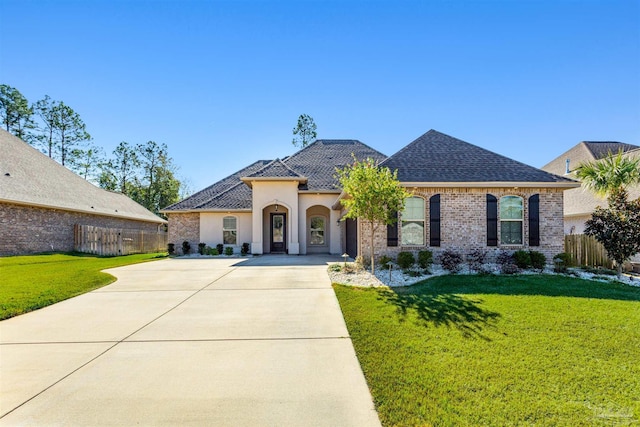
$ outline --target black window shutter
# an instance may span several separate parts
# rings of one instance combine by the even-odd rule
[[[487,246],[498,246],[498,213],[497,198],[491,194],[487,194],[486,197],[487,231]]]
[[[534,194],[529,199],[529,207],[528,205],[529,213],[529,246],[540,246],[539,215],[539,194]]]
[[[429,199],[430,213],[430,246],[439,247],[441,242],[440,233],[441,235],[440,225],[441,227],[440,200],[440,195],[438,194],[433,196]]]
[[[387,224],[387,247],[398,247],[398,221],[396,221],[392,224]],[[398,218],[398,213],[395,211],[391,213],[391,218]]]

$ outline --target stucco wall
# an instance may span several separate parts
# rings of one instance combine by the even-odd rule
[[[199,242],[204,243],[211,247],[215,246],[223,243],[223,218],[230,216],[236,218],[237,236],[237,245],[224,245],[233,247],[235,253],[240,253],[242,243],[250,243],[252,238],[252,229],[251,231],[252,220],[250,212],[210,213],[200,213],[199,221],[200,233]]]
[[[266,230],[265,222],[266,208],[277,204],[282,207],[286,208],[287,216],[287,249],[289,254],[299,254],[300,252],[298,221],[298,181],[254,181],[252,184],[252,204],[254,212],[252,220],[252,240],[251,245],[253,254],[265,253],[269,251],[269,241],[264,237]]]
[[[157,231],[159,224],[68,211],[4,203],[0,203],[0,256],[14,255],[53,251],[74,251],[74,225],[79,224],[117,228]]]
[[[376,256],[387,255],[395,257],[401,251],[410,251],[431,250],[435,255],[445,250],[452,250],[466,254],[478,248],[493,253],[502,250],[530,249],[544,253],[548,260],[564,250],[563,209],[563,195],[561,190],[549,189],[515,189],[473,188],[463,189],[441,188],[418,188],[413,190],[415,195],[425,198],[425,212],[425,246],[408,246],[388,247],[386,239],[386,226],[379,227],[374,244]],[[491,194],[498,198],[509,195],[521,196],[524,200],[523,245],[503,245],[499,243],[498,247],[486,247],[486,194]],[[429,247],[429,198],[436,194],[441,194],[441,247]],[[534,194],[540,194],[540,246],[529,248],[528,243],[529,238],[528,221],[528,198]],[[368,257],[370,253],[370,224],[360,221],[359,230],[360,253]],[[402,231],[399,225],[399,246],[402,240]]]
[[[304,193],[299,195],[299,228],[300,248],[302,254],[316,252],[321,252],[335,254],[342,254],[343,250],[341,239],[341,228],[338,222],[340,215],[340,211],[330,209],[338,198],[339,194],[326,194]],[[328,244],[326,247],[321,248],[319,247],[315,248],[308,245],[308,240],[310,236],[309,226],[310,222],[309,216],[316,213],[322,214],[327,217],[327,222],[325,232]]]

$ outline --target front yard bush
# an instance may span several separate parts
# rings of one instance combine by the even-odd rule
[[[487,254],[485,251],[478,249],[471,251],[467,256],[467,262],[470,270],[478,272],[484,272],[484,265],[486,260]]]
[[[175,254],[175,244],[173,243],[168,243],[168,254],[171,255]]]
[[[224,248],[224,253],[226,256],[230,256],[233,255],[234,251],[232,247],[228,246]]]
[[[386,255],[384,255],[380,257],[378,261],[379,265],[383,268],[389,268],[389,264],[394,261],[393,260],[392,258]]]
[[[217,244],[216,247],[218,254],[223,254],[224,252],[224,245],[222,244]]]
[[[440,254],[440,262],[443,268],[451,273],[455,274],[460,271],[462,262],[462,256],[457,252],[450,250],[446,250]]]
[[[399,253],[397,259],[397,263],[400,268],[404,270],[406,270],[412,267],[415,263],[415,258],[413,254],[414,253],[404,251]]]
[[[241,247],[241,255],[246,255],[249,253],[250,247],[249,243],[243,243]]]
[[[545,268],[546,264],[546,257],[543,253],[536,251],[530,251],[530,253],[531,263],[533,268],[538,270],[542,270]]]
[[[198,246],[198,253],[201,255],[205,255],[205,251],[206,245],[205,243],[199,243]]]
[[[191,250],[191,246],[189,242],[188,241],[184,241],[182,244],[182,250],[184,255],[185,255],[189,254]]]
[[[426,270],[430,268],[433,263],[433,255],[431,251],[426,250],[424,251],[419,251],[418,256],[418,265],[422,268]]]
[[[519,250],[515,252],[514,251],[513,257],[514,261],[518,268],[523,269],[527,269],[531,267],[532,265],[531,257],[529,251]]]
[[[553,257],[554,266],[554,270],[555,272],[566,273],[569,265],[570,263],[570,255],[567,253],[559,253]]]

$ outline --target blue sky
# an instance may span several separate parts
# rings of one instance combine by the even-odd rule
[[[197,191],[256,160],[292,155],[292,130],[301,112],[313,116],[318,126],[318,138],[355,138],[389,155],[432,128],[539,168],[581,140],[615,140],[640,145],[640,0],[572,1],[559,0],[487,1],[117,1],[0,1],[0,82],[16,87],[33,103],[47,94],[70,105],[81,115],[96,143],[111,152],[121,140],[139,144],[150,140],[166,144],[182,175]]]

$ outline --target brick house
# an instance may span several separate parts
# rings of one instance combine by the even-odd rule
[[[100,189],[6,131],[0,129],[0,256],[24,254],[52,251],[72,251],[74,247],[74,225],[78,224],[127,229],[154,231],[164,228],[167,222],[124,195]]]
[[[406,201],[404,211],[398,214],[398,223],[377,234],[376,253],[392,255],[404,250],[417,251],[427,249],[435,252],[450,249],[466,253],[474,249],[495,250],[535,249],[550,257],[563,251],[563,191],[580,185],[575,181],[534,168],[431,129],[389,158],[356,140],[318,140],[285,159],[258,161],[191,196],[163,210],[169,221],[169,241],[179,246],[185,239],[193,246],[201,242],[213,246],[220,243],[238,250],[243,242],[251,243],[252,254],[281,253],[297,254],[320,253],[363,255],[370,253],[367,224],[363,221],[341,220],[345,213],[340,204],[340,192],[334,170],[352,162],[353,156],[359,159],[372,158],[398,173],[399,180],[414,195]]]

